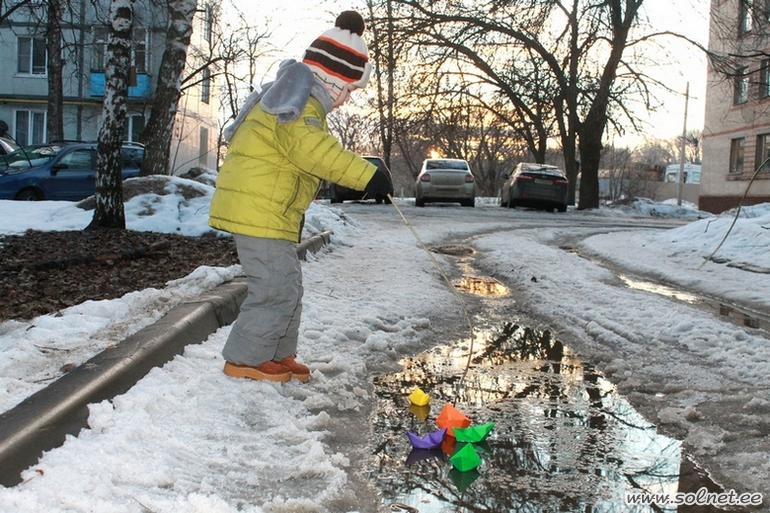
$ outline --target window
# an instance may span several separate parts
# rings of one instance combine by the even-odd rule
[[[94,27],[93,32],[93,42],[91,66],[91,71],[98,72],[104,71],[105,65],[106,51],[108,39],[108,32],[106,27]]]
[[[734,79],[734,104],[743,104],[748,102],[749,84],[749,75],[746,73],[747,69],[743,67],[737,69]]]
[[[739,35],[743,35],[748,33],[752,30],[753,24],[753,0],[739,0]]]
[[[133,115],[128,115],[125,122],[123,140],[130,142],[139,142],[140,140],[141,134],[145,126],[145,118],[143,114],[135,114]]]
[[[199,149],[199,156],[198,161],[202,166],[206,167],[208,164],[208,155],[209,151],[208,147],[209,139],[209,133],[208,128],[202,127],[200,128]]]
[[[67,167],[62,170],[89,170],[94,168],[94,160],[93,162],[94,152],[91,150],[84,149],[80,150],[75,150],[64,156],[62,158],[58,163]]]
[[[770,96],[770,59],[765,59],[761,61],[760,76],[759,94],[760,98],[765,98]]]
[[[731,139],[730,162],[729,174],[743,174],[744,157],[745,143],[745,138]]]
[[[132,49],[132,65],[135,66],[136,73],[147,73],[147,57],[148,33],[146,29],[142,28],[136,28],[133,30]]]
[[[15,112],[15,139],[19,145],[42,144],[46,138],[46,113],[37,111],[20,110]]]
[[[132,38],[131,65],[135,67],[135,73],[147,73],[147,60],[148,33],[146,29],[142,28],[134,28]],[[91,71],[96,72],[102,72],[105,70],[109,37],[109,32],[107,27],[94,27],[93,32],[93,48],[91,66]]]
[[[47,51],[45,38],[19,37],[17,48],[17,72],[21,74],[45,75],[47,70]]]
[[[211,74],[209,68],[205,68],[202,72],[203,76],[201,83],[201,101],[204,103],[209,104],[210,100]]]
[[[770,156],[770,134],[761,134],[757,136],[756,147],[756,157],[755,166],[761,166]],[[762,167],[762,172],[770,171],[770,162]]]
[[[210,44],[212,42],[213,24],[213,10],[210,5],[205,8],[204,12],[203,29],[203,36],[205,41]]]

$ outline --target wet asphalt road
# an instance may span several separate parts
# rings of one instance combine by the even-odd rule
[[[638,412],[590,362],[582,361],[567,345],[553,337],[548,327],[525,317],[514,296],[475,267],[468,236],[507,230],[546,228],[580,228],[581,236],[631,229],[665,229],[684,224],[678,220],[609,218],[576,212],[562,214],[488,207],[471,209],[452,206],[401,207],[408,219],[424,234],[435,223],[454,223],[458,237],[428,243],[436,250],[450,255],[452,281],[462,290],[466,307],[473,317],[474,333],[471,338],[460,314],[445,336],[430,351],[402,360],[400,371],[375,377],[374,388],[377,399],[370,416],[373,441],[366,472],[382,499],[379,511],[432,512],[564,512],[677,511],[705,513],[724,510],[708,507],[631,506],[625,503],[625,494],[641,490],[657,493],[696,492],[701,486],[713,491],[721,490],[677,440],[664,436]],[[448,437],[439,449],[431,451],[413,450],[405,436],[406,430],[422,434],[435,430],[435,418],[443,404],[451,404],[467,414],[475,424],[494,422],[496,427],[488,440],[475,446],[483,461],[478,469],[463,473],[452,468],[449,457],[462,446]],[[376,218],[377,222],[401,222],[388,205],[345,204],[343,208],[363,220]],[[431,394],[432,402],[428,408],[414,408],[405,398],[417,385]],[[691,302],[685,291],[681,297],[671,294],[672,299]],[[569,241],[562,241],[565,251],[574,250]],[[468,232],[472,224],[477,233]]]

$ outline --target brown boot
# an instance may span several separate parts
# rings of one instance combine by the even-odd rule
[[[289,356],[281,360],[273,361],[287,368],[291,371],[291,377],[303,383],[307,383],[310,379],[310,369],[306,366],[296,361],[296,356]]]
[[[247,378],[260,381],[287,382],[291,379],[292,373],[289,368],[274,361],[268,361],[256,366],[241,365],[229,362],[225,362],[224,371],[225,374],[232,377]]]

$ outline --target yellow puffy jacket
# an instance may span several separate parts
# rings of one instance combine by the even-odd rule
[[[298,241],[301,219],[316,194],[322,179],[356,190],[363,190],[374,175],[377,166],[344,149],[334,136],[328,133],[324,110],[315,98],[310,97],[300,117],[292,122],[279,124],[276,116],[268,114],[258,105],[254,107],[235,133],[230,143],[226,158],[220,169],[211,206],[209,224],[214,228],[247,236]]]

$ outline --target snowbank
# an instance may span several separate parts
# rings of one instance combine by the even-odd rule
[[[158,320],[174,306],[186,300],[192,299],[222,283],[230,280],[240,273],[240,265],[224,268],[202,266],[183,278],[168,282],[165,289],[151,288],[126,294],[116,299],[85,302],[52,314],[40,316],[28,321],[11,320],[0,323],[0,412],[6,411],[36,391],[43,388],[63,375],[69,367],[83,363],[99,352]]]
[[[608,216],[631,216],[652,217],[674,219],[699,219],[710,216],[712,214],[699,210],[695,204],[685,201],[679,206],[676,199],[670,199],[660,202],[645,198],[636,198],[629,204],[612,204],[601,207],[597,213]]]
[[[738,302],[755,305],[764,308],[770,307],[770,296],[767,292],[770,288],[770,203],[742,209],[741,216],[727,239],[715,256],[715,261],[704,261],[717,247],[727,232],[734,219],[734,211],[700,220],[668,231],[651,231],[619,232],[595,236],[584,241],[581,246],[590,251],[640,274],[648,275],[716,296],[723,296]]]

